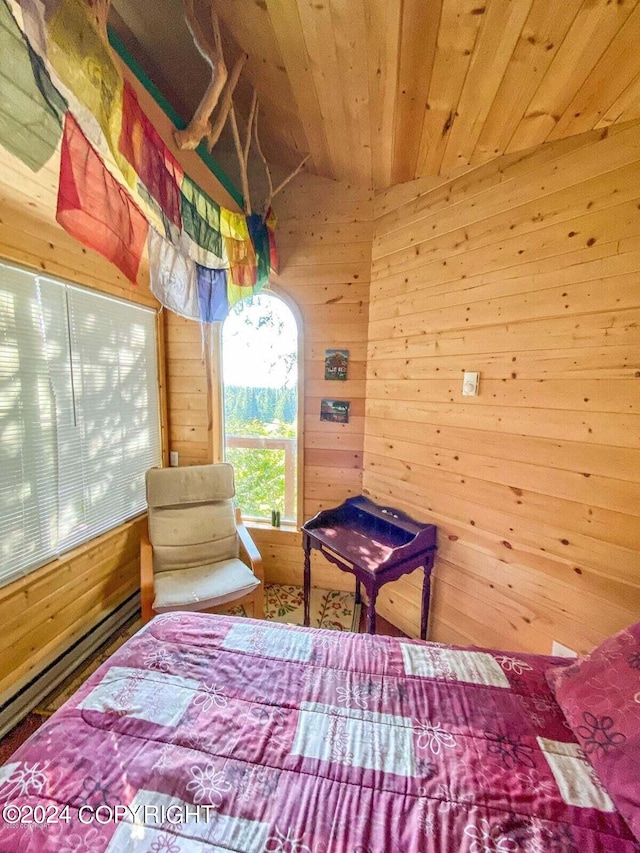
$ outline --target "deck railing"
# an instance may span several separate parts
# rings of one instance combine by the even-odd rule
[[[292,521],[296,520],[296,471],[297,439],[282,437],[226,435],[226,444],[227,448],[280,450],[284,451],[285,463],[285,470],[284,519]]]

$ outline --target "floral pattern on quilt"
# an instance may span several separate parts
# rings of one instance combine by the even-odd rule
[[[202,614],[167,614],[156,618],[120,648],[0,770],[0,807],[68,806],[69,823],[40,826],[0,822],[0,853],[328,853],[638,853],[634,838],[587,760],[586,750],[568,728],[544,678],[551,658],[456,648],[401,639],[344,634]],[[616,729],[596,714],[583,720],[597,751],[616,739]],[[81,820],[91,809],[126,807],[121,819],[100,823]],[[182,819],[173,822],[166,816],[172,808]]]

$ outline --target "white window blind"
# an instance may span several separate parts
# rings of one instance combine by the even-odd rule
[[[144,471],[161,461],[154,311],[139,307],[0,263],[0,585],[8,582],[75,546],[123,522],[145,509]]]

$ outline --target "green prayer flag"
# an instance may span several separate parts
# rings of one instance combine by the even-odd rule
[[[67,107],[66,103],[51,81],[45,68],[26,41],[5,0],[0,1],[0,144],[8,150],[34,171],[38,171],[51,157],[56,149],[62,134],[63,117]]]
[[[220,207],[186,175],[184,175],[181,190],[181,217],[184,231],[193,239],[195,243],[218,258],[223,258],[223,247],[220,229]]]

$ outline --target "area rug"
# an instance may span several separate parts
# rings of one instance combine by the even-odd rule
[[[355,597],[353,593],[312,588],[310,599],[310,623],[311,627],[342,631],[357,632],[359,628],[361,605],[355,603]],[[265,619],[281,623],[303,625],[304,613],[304,603],[303,590],[301,586],[265,584]],[[244,607],[231,607],[227,612],[231,615],[245,616]]]
[[[94,671],[143,625],[137,615],[123,627],[118,634],[98,649],[54,691],[46,697],[33,712],[38,715],[47,717],[57,711]],[[310,603],[310,626],[333,630],[358,632],[360,618],[360,605],[355,605],[355,596],[351,593],[317,589],[312,589]],[[281,623],[302,625],[304,613],[303,588],[298,586],[265,584],[265,619]],[[246,616],[244,607],[231,607],[224,611],[231,615]]]

